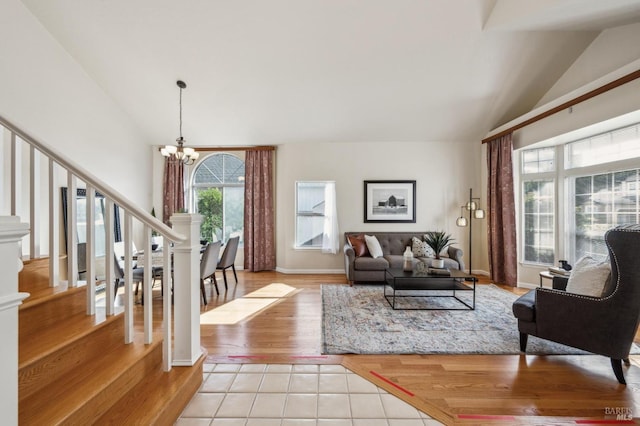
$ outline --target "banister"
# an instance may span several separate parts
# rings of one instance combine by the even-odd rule
[[[20,129],[2,116],[0,114],[0,124],[7,129],[28,143],[38,148],[38,150],[54,161],[97,190],[106,197],[112,199],[114,202],[137,218],[141,222],[147,225],[163,236],[174,242],[181,242],[185,240],[185,236],[176,232],[172,229],[146,211],[112,188],[107,184],[62,154],[58,153],[46,144],[38,140]]]

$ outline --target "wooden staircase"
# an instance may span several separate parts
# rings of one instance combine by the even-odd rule
[[[136,333],[133,344],[124,344],[124,322],[122,312],[106,317],[104,309],[97,307],[95,316],[86,315],[86,287],[67,288],[62,286],[52,288],[48,286],[48,258],[27,262],[19,277],[20,292],[28,292],[32,295],[25,300],[19,311],[19,421],[21,425],[94,424],[139,424],[152,425],[173,424],[202,382],[202,364],[204,357],[193,367],[175,367],[169,372],[162,372],[162,332],[154,330],[153,344],[144,345],[142,332]]]

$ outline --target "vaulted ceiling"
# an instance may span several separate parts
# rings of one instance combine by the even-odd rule
[[[41,23],[78,63],[136,122],[151,144],[172,143],[178,135],[178,88],[175,83],[179,78],[188,84],[183,94],[183,134],[189,145],[210,146],[278,144],[295,142],[440,141],[477,142],[493,128],[530,110],[604,29],[640,21],[640,0],[180,0],[21,0]]]

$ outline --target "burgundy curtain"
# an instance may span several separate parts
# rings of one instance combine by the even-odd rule
[[[273,173],[273,150],[246,150],[245,167],[244,232],[244,269],[250,271],[274,270],[276,265],[275,254],[275,229],[274,206]]]
[[[517,286],[517,252],[516,237],[514,191],[512,159],[512,133],[488,142],[487,146],[488,180],[488,243],[491,280],[495,282],[512,286]]]
[[[163,222],[170,226],[170,218],[173,213],[178,212],[184,208],[184,163],[176,158],[172,155],[166,158],[165,163],[163,190]]]

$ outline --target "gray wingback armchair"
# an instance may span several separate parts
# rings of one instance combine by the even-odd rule
[[[531,335],[611,358],[611,363],[615,376],[621,384],[626,384],[622,368],[622,359],[627,360],[636,332],[640,318],[640,263],[637,258],[640,247],[640,225],[623,225],[607,231],[605,238],[611,263],[610,285],[606,287],[601,297],[594,297],[575,294],[558,289],[536,288],[517,299],[513,305],[513,312],[518,321],[521,351],[526,353],[527,337]],[[559,283],[554,283],[557,288]]]

